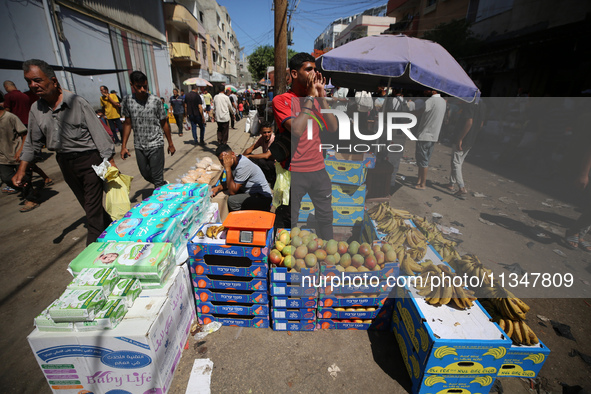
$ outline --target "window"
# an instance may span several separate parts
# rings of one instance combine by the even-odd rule
[[[204,24],[204,16],[203,12],[200,11],[199,14],[199,18],[202,24],[203,22]]]

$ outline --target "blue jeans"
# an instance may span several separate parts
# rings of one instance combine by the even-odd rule
[[[188,117],[191,123],[192,132],[193,138],[197,144],[197,142],[199,142],[196,131],[197,125],[199,125],[200,131],[200,139],[202,143],[204,143],[205,125],[200,115],[189,115]]]

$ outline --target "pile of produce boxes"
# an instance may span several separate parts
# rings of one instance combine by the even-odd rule
[[[375,167],[375,157],[370,154],[346,154],[329,151],[328,155],[325,161],[326,170],[332,182],[332,192],[333,226],[352,226],[363,221],[366,192],[366,185],[367,169]],[[309,196],[306,194],[302,200],[298,220],[298,222],[305,223],[311,213],[314,213],[314,207]]]
[[[314,248],[318,249],[317,239],[312,239],[310,231],[302,230],[298,228],[292,230],[296,242],[292,244],[292,235],[289,230],[281,229],[277,231],[276,240],[270,253],[269,260],[270,264],[269,281],[271,301],[271,315],[273,329],[279,331],[313,331],[316,326],[317,298],[318,291],[315,285],[318,279],[319,269],[318,258],[310,256],[306,259],[308,252],[308,247],[301,248],[305,241],[307,246],[314,242]]]
[[[226,325],[263,328],[269,327],[269,304],[267,277],[268,273],[268,261],[269,247],[255,247],[232,245],[226,244],[226,232],[221,223],[208,223],[203,225],[187,245],[189,254],[190,268],[197,306],[199,324],[206,324],[216,321]],[[267,246],[272,243],[273,231],[269,230],[267,237]]]

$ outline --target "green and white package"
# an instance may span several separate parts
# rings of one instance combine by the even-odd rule
[[[48,313],[49,309],[55,305],[59,300],[55,300],[33,320],[35,325],[39,331],[62,332],[74,331],[74,326],[72,322],[61,322],[57,323],[50,317]]]
[[[78,255],[69,265],[68,270],[75,276],[84,268],[116,268],[121,278],[136,278],[143,282],[155,282],[160,285],[164,280],[163,276],[167,273],[170,265],[174,264],[172,250],[172,244],[166,243],[122,242],[96,242],[91,244]]]
[[[64,292],[53,306],[48,311],[50,318],[56,322],[66,322],[89,321],[93,320],[95,315],[104,305],[106,301],[106,297],[101,289],[92,289],[85,290],[76,290],[68,289]]]
[[[136,279],[126,278],[128,279],[121,279],[117,284],[108,298],[111,299],[121,299],[129,309],[132,306],[135,300],[139,295],[141,293],[142,289],[140,282]]]
[[[107,300],[103,308],[95,314],[95,318],[91,321],[79,322],[74,323],[74,326],[77,331],[90,331],[115,328],[124,317],[127,312],[127,308],[124,301],[125,300],[112,298]]]
[[[88,288],[94,288],[101,289],[106,296],[110,294],[120,279],[116,268],[84,268],[79,273],[67,287],[73,290],[84,290]]]

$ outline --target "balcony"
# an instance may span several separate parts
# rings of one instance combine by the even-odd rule
[[[164,16],[167,25],[173,26],[182,32],[189,30],[194,34],[203,33],[206,31],[201,24],[184,5],[172,3],[164,3]]]
[[[191,67],[199,66],[200,64],[196,58],[195,49],[186,43],[174,42],[169,42],[169,51],[172,61],[179,64]]]

